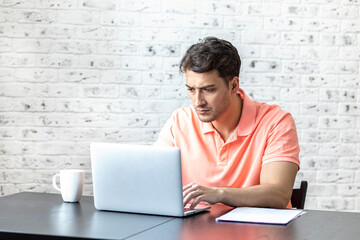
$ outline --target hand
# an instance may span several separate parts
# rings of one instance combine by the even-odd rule
[[[202,186],[194,183],[192,183],[183,187],[183,196],[184,206],[192,200],[194,201],[190,204],[190,209],[194,209],[196,205],[200,203],[202,201],[206,202],[210,204],[214,204],[220,201],[221,197],[221,192],[219,188],[209,187]]]

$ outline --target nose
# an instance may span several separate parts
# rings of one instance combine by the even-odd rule
[[[194,107],[199,107],[205,105],[206,103],[205,98],[204,100],[202,93],[201,95],[201,91],[197,91],[195,95],[194,103]]]

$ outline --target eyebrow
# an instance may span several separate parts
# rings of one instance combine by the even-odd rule
[[[213,84],[209,84],[211,85],[206,85],[202,87],[199,87],[199,89],[204,89],[214,87],[217,85]],[[186,84],[186,87],[191,88],[195,88],[193,87],[192,87]]]

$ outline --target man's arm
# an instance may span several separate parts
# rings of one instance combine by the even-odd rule
[[[285,162],[272,162],[263,165],[260,177],[260,184],[258,185],[245,188],[236,188],[222,187],[218,188],[201,186],[196,184],[190,184],[184,187],[184,206],[191,200],[194,200],[191,206],[193,208],[201,201],[207,202],[211,204],[217,203],[219,202],[230,206],[239,207],[245,206],[256,207],[286,208],[290,200],[295,179],[298,168],[296,164],[284,161]]]

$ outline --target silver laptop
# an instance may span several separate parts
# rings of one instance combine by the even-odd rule
[[[200,206],[192,210],[184,210],[183,201],[181,165],[181,158],[179,148],[173,147],[163,147],[143,145],[135,145],[111,143],[91,143],[90,147],[92,170],[94,201],[95,209],[102,210],[161,215],[174,216],[186,216],[209,209],[211,206]]]

